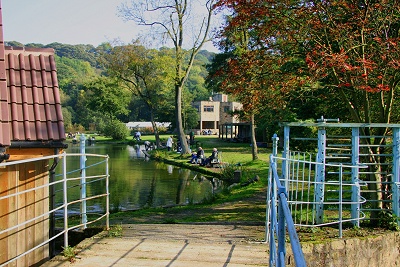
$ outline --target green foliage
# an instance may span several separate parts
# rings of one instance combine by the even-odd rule
[[[185,130],[190,130],[196,127],[198,123],[199,119],[199,116],[196,109],[191,106],[189,106],[185,108],[185,114],[184,119],[185,121],[184,126]]]
[[[124,123],[121,122],[117,120],[112,120],[105,126],[104,131],[104,135],[107,136],[111,137],[114,140],[125,140],[129,135],[129,131]]]
[[[106,77],[100,77],[85,84],[85,88],[87,93],[87,105],[91,110],[101,112],[99,113],[108,114],[108,118],[114,118],[119,115],[124,114],[128,114],[127,107],[129,103],[131,94],[123,87],[119,85],[117,81]]]
[[[152,150],[152,155],[155,159],[159,159],[168,158],[168,152],[165,150],[154,150],[153,152]]]
[[[76,251],[75,247],[68,246],[66,247],[62,247],[63,249],[63,253],[62,251],[63,256],[67,258],[71,263],[75,261],[76,255]]]
[[[110,228],[108,232],[108,237],[118,237],[122,236],[123,228],[121,224],[117,225],[115,225],[111,227]]]
[[[241,170],[241,166],[240,166],[237,164],[227,164],[222,170],[222,177],[221,179],[229,183],[233,183],[232,182],[234,178],[234,175],[235,171],[240,170]]]
[[[95,70],[91,67],[89,63],[84,61],[73,58],[63,57],[56,56],[57,72],[60,87],[67,92],[68,84],[72,82],[78,83],[82,83],[91,78],[97,76]]]
[[[252,183],[253,180],[257,173],[256,171],[244,166],[240,163],[236,163],[238,164],[225,164],[222,170],[222,175],[221,179],[229,184],[235,183],[234,182],[248,185],[248,184]],[[240,181],[235,181],[235,173],[236,171],[240,171]]]
[[[383,210],[379,212],[378,217],[378,226],[386,229],[396,231],[400,231],[400,225],[399,227],[398,222],[399,218],[396,215],[389,211],[385,211]]]

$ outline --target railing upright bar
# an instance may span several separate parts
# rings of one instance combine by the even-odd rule
[[[400,129],[398,128],[394,128],[393,131],[393,154],[392,187],[392,207],[393,213],[398,217],[397,222],[399,226],[400,224],[400,186],[399,188],[400,180]]]
[[[269,186],[270,190],[267,191],[270,193],[270,203],[269,208],[270,212],[266,214],[270,214],[269,225],[269,236],[268,234],[269,239],[270,255],[269,260],[270,266],[275,266],[276,260],[276,247],[274,235],[275,233],[275,229],[276,225],[275,224],[277,219],[276,216],[276,198],[275,191],[276,193],[275,186],[276,186],[274,176],[277,172],[276,171],[276,167],[277,165],[272,155],[270,157],[270,167],[269,174],[270,172]]]
[[[107,217],[106,218],[106,229],[108,230],[110,229],[109,218],[110,213],[109,206],[110,201],[109,186],[109,157],[107,157],[106,160],[106,171],[105,169],[106,175],[106,195],[107,193],[106,200],[106,213]]]
[[[276,211],[274,207],[272,207],[271,210],[271,215],[270,224],[269,229],[270,227],[269,236],[269,240],[270,254],[269,263],[270,261],[270,266],[275,266],[276,258],[275,259],[276,251],[276,247],[274,235],[275,231],[276,213]],[[275,206],[275,200],[273,194],[271,197],[271,206]]]
[[[343,168],[342,164],[340,164],[339,171],[339,238],[342,238],[343,220],[342,222],[343,216],[343,207]]]
[[[87,197],[86,188],[87,188],[86,181],[86,157],[85,152],[86,138],[84,134],[82,133],[80,137],[80,154],[81,152],[80,161],[80,167],[81,177],[80,181],[81,191],[81,201],[82,199],[81,206],[81,222],[83,225],[83,229],[87,228],[86,224],[87,222],[87,206],[86,195]]]
[[[283,267],[286,265],[282,264],[282,260],[284,264],[284,260],[286,255],[285,243],[286,227],[285,215],[283,209],[282,194],[285,199],[286,195],[285,188],[284,188],[278,184],[277,186],[278,188],[279,193],[278,210],[278,250],[279,256],[278,267]],[[287,207],[289,211],[291,217],[291,213],[289,208]]]
[[[272,187],[271,189],[272,176],[272,172],[270,167],[269,169],[268,180],[268,185],[270,185],[270,186],[268,186],[266,201],[266,213],[265,232],[265,240],[266,242],[270,242],[271,240],[269,235],[270,231],[270,225],[272,220],[271,216],[271,212],[272,202],[271,197]]]
[[[67,181],[67,164],[66,155],[64,152],[63,157],[63,196],[64,216],[64,248],[68,247],[68,206]]]
[[[267,192],[266,205],[267,203],[266,212],[266,225],[265,240],[268,242],[272,242],[270,241],[274,239],[271,239],[269,233],[270,229],[270,225],[275,221],[272,220],[271,211],[272,207],[276,204],[272,201],[272,194],[275,194],[274,189],[273,183],[274,181],[273,177],[272,168],[271,167],[269,169],[268,184],[270,185],[269,189],[270,188]],[[276,157],[278,152],[278,144],[279,138],[276,133],[275,133],[272,138],[272,156]],[[274,159],[270,155],[270,166],[271,166],[272,166]],[[276,161],[275,164],[276,166]]]
[[[360,204],[358,203],[360,198],[360,187],[356,185],[358,183],[359,179],[359,169],[357,168],[352,168],[351,171],[352,175],[351,176],[352,182],[355,186],[352,186],[352,193],[351,197],[353,204],[351,204],[351,215],[352,219],[356,219],[352,221],[353,225],[359,227],[360,223],[359,216],[360,218]],[[357,127],[353,127],[352,130],[352,164],[353,166],[357,166],[359,165],[360,157],[360,129]]]

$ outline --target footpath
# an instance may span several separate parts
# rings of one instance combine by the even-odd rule
[[[265,234],[265,226],[191,224],[124,224],[122,237],[103,237],[99,235],[86,239],[76,246],[78,252],[76,260],[71,263],[64,257],[60,255],[41,265],[45,267],[83,266],[87,267],[98,266],[126,266],[155,267],[159,266],[184,267],[217,267],[227,266],[231,267],[252,266],[268,266],[268,244],[264,242]]]

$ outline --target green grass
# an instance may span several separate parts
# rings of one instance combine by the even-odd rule
[[[166,208],[149,208],[132,211],[125,211],[110,214],[110,220],[111,224],[154,223],[182,223],[205,222],[220,222],[224,223],[241,221],[246,222],[257,222],[261,224],[265,222],[265,200],[259,200],[255,201],[251,200],[255,195],[265,194],[265,183],[260,182],[251,184],[245,187],[238,187],[230,190],[226,190],[215,195],[213,199],[199,204],[191,204],[183,206],[177,206]],[[243,206],[246,201],[247,205]]]

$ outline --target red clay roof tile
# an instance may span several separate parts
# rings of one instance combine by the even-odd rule
[[[61,141],[65,140],[65,134],[57,79],[55,66],[54,51],[51,49],[5,47],[5,59],[7,75],[7,94],[9,109],[11,113],[9,118],[12,126],[10,130],[11,141]]]

